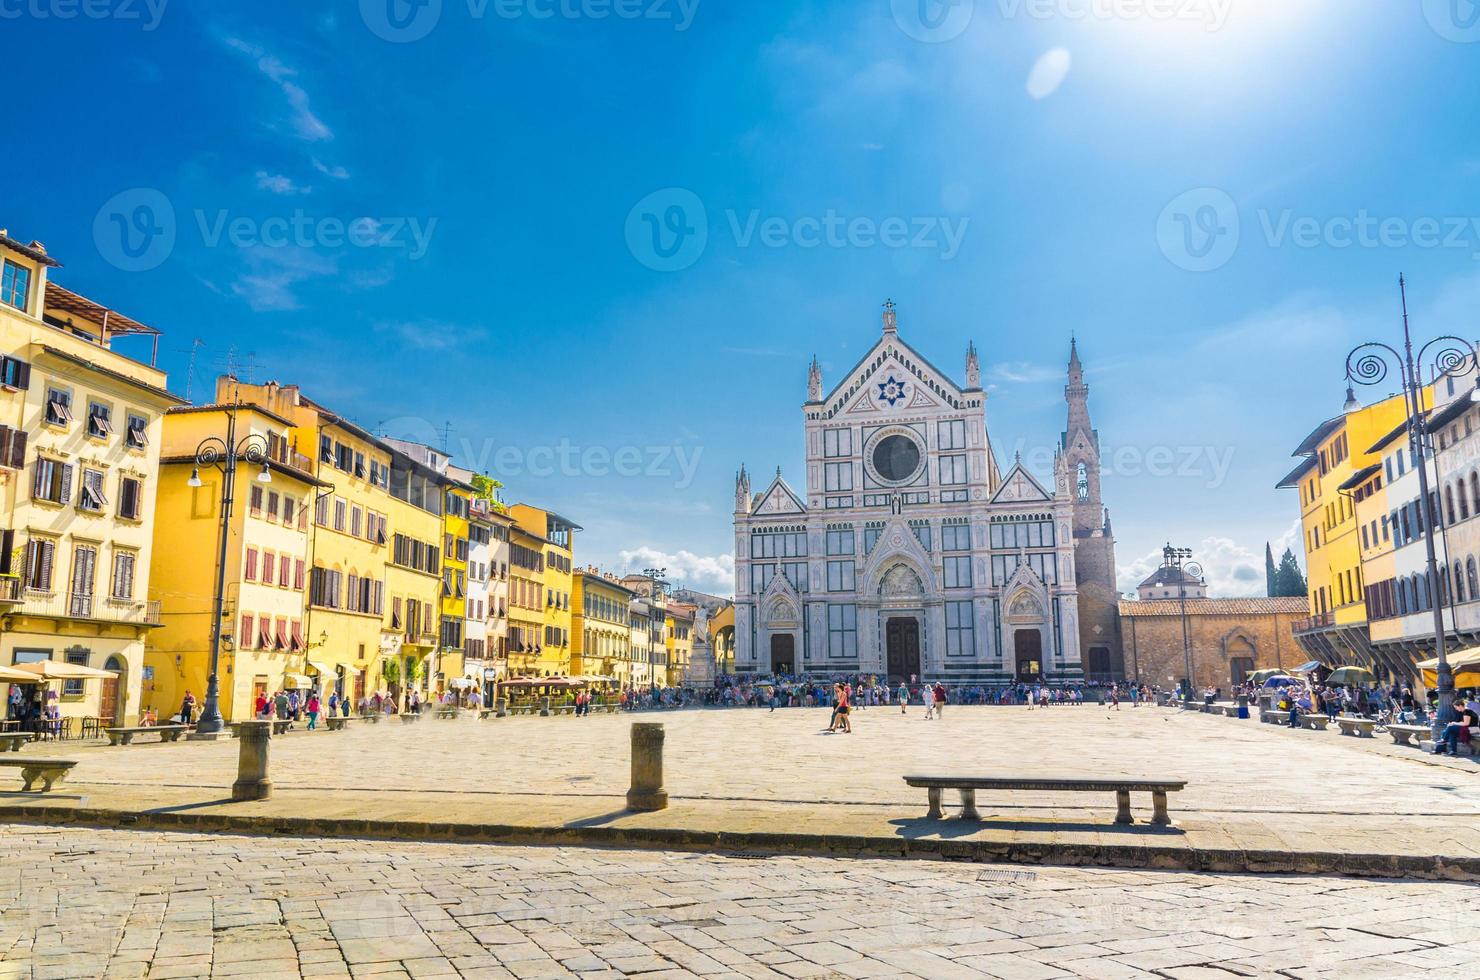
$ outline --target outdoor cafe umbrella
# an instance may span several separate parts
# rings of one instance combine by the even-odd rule
[[[114,672],[91,668],[83,665],[49,660],[43,660],[37,662],[19,665],[15,669],[26,673],[34,679],[39,678],[43,680],[72,680],[109,679],[118,675]]]
[[[1262,684],[1271,678],[1276,677],[1286,676],[1284,671],[1280,669],[1264,669],[1253,672],[1249,678],[1257,683]]]
[[[0,666],[0,683],[31,684],[41,683],[41,679],[34,674],[25,672],[13,667]]]
[[[1296,685],[1302,683],[1298,679],[1286,676],[1274,676],[1268,678],[1264,681],[1262,686],[1267,687],[1276,687]]]
[[[1469,648],[1448,656],[1456,688],[1480,687],[1480,648]],[[1437,673],[1438,659],[1434,658],[1420,662],[1417,666],[1421,669],[1425,684],[1430,687],[1437,687]]]
[[[1334,671],[1327,679],[1328,684],[1336,686],[1363,686],[1376,683],[1376,678],[1370,670],[1362,667],[1344,666]]]

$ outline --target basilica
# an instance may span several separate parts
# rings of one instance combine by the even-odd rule
[[[1100,494],[1100,444],[1088,411],[1088,393],[1076,345],[1071,344],[1066,391],[1067,421],[1057,451],[1052,486],[1046,486],[1016,460],[1003,472],[987,430],[978,353],[967,345],[964,388],[900,339],[895,306],[885,305],[882,334],[863,359],[826,393],[819,363],[812,359],[804,417],[807,473],[800,491],[777,472],[769,484],[755,492],[745,466],[737,475],[734,521],[736,555],[735,668],[740,674],[874,674],[897,681],[939,679],[947,683],[1004,683],[1017,679],[1060,683],[1113,675],[1123,663],[1118,632],[1113,534]]]

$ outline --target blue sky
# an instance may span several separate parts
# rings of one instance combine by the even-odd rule
[[[7,5],[7,74],[17,82],[6,115],[11,187],[0,221],[21,239],[40,238],[64,264],[58,280],[164,330],[161,361],[182,393],[192,339],[199,338],[196,397],[235,349],[257,379],[292,381],[370,427],[439,441],[444,425],[463,462],[505,479],[508,499],[542,503],[585,525],[580,556],[620,570],[660,562],[691,586],[728,591],[734,470],[801,478],[801,404],[814,351],[830,384],[875,340],[882,300],[898,301],[902,337],[959,378],[968,339],[983,351],[989,429],[1003,461],[1051,446],[1063,424],[1063,368],[1071,332],[1079,336],[1110,468],[1105,479],[1126,587],[1165,540],[1196,548],[1220,593],[1259,591],[1264,541],[1296,543],[1294,495],[1273,490],[1301,436],[1342,405],[1345,351],[1398,330],[1396,275],[1407,272],[1416,333],[1477,335],[1480,33],[1465,0],[876,0],[752,3],[692,0],[406,0],[258,5],[104,0],[85,17],[62,0]],[[816,235],[830,219],[852,234]]]

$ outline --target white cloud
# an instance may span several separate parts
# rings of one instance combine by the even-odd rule
[[[997,363],[988,368],[986,373],[989,378],[1012,383],[1038,383],[1063,381],[1066,376],[1065,369],[1019,361]]]
[[[336,180],[347,180],[350,176],[348,170],[342,166],[338,165],[329,166],[317,158],[313,158],[312,163],[316,170],[329,177]]]
[[[486,339],[486,332],[481,328],[460,327],[438,321],[402,321],[377,323],[374,328],[375,332],[392,337],[402,345],[422,351],[435,352],[455,350]]]
[[[299,185],[291,178],[285,175],[277,174],[270,174],[265,171],[259,170],[256,174],[258,188],[280,195],[301,195],[310,193],[312,188],[305,185]]]
[[[1228,538],[1208,537],[1193,549],[1193,560],[1202,565],[1210,597],[1229,598],[1264,596],[1267,588],[1263,548],[1253,551]],[[1133,593],[1138,585],[1162,564],[1162,551],[1158,549],[1118,568],[1117,587],[1122,593]]]
[[[634,571],[650,567],[666,568],[669,581],[676,586],[680,585],[724,595],[732,595],[734,586],[734,556],[729,554],[714,556],[703,556],[684,551],[668,553],[646,545],[635,549],[619,552],[619,559],[625,568]]]
[[[226,37],[223,42],[229,47],[252,59],[261,73],[278,86],[292,110],[291,123],[300,138],[311,143],[333,139],[333,134],[327,125],[312,112],[308,92],[290,79],[296,76],[297,72],[283,63],[280,59],[259,47],[235,37]]]
[[[1034,65],[1029,75],[1026,86],[1029,95],[1036,100],[1042,100],[1055,93],[1066,79],[1072,64],[1072,57],[1069,51],[1063,48],[1054,48],[1042,55]]]
[[[339,268],[334,260],[306,248],[272,247],[257,247],[245,251],[244,256],[250,271],[238,278],[231,287],[233,293],[246,301],[252,310],[258,312],[275,312],[296,310],[302,308],[294,288],[303,282],[316,278],[335,275]]]

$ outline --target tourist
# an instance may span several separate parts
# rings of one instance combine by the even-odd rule
[[[309,693],[306,705],[306,711],[308,718],[307,728],[311,731],[317,729],[317,721],[320,710],[320,702],[317,693],[311,692]]]
[[[851,733],[850,712],[851,693],[853,688],[848,684],[844,683],[838,687],[838,702],[834,716],[840,725],[844,733]]]
[[[932,693],[934,712],[937,719],[943,718],[943,709],[947,701],[947,691],[941,682],[937,681],[934,686]]]
[[[187,689],[182,700],[179,716],[181,724],[190,724],[193,718],[194,712],[196,705],[196,699],[191,691]]]
[[[281,690],[276,694],[274,701],[274,707],[276,714],[277,720],[291,720],[291,700],[285,692]]]
[[[898,691],[898,697],[902,715],[907,714],[907,706],[909,699],[909,689],[906,682],[902,681]]]
[[[265,720],[268,716],[269,708],[269,704],[265,690],[259,690],[255,700],[254,713],[254,717],[259,720]]]
[[[1471,740],[1470,728],[1480,727],[1480,716],[1473,707],[1467,704],[1457,704],[1458,715],[1455,721],[1447,724],[1435,745],[1434,754],[1448,754],[1457,756],[1459,743],[1469,744]]]

